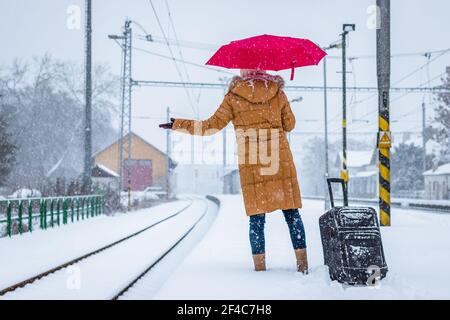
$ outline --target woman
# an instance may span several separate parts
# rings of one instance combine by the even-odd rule
[[[283,89],[284,81],[280,76],[272,76],[261,70],[246,70],[241,70],[241,76],[234,77],[222,103],[215,113],[209,119],[202,121],[179,119],[171,119],[171,123],[159,125],[160,127],[194,135],[211,135],[224,128],[231,120],[235,128],[238,145],[240,179],[246,212],[250,220],[250,226],[249,235],[255,270],[260,271],[266,270],[265,257],[265,239],[264,235],[265,213],[281,209],[288,226],[297,261],[297,270],[306,274],[308,269],[304,226],[298,210],[302,206],[296,171],[289,145],[286,136],[286,132],[290,132],[295,127],[295,118]]]

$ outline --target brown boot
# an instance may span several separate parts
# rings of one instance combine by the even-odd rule
[[[266,270],[265,255],[266,254],[255,254],[257,255],[253,255],[253,259],[255,271],[264,271]]]
[[[308,268],[307,253],[306,248],[302,249],[296,249],[295,252],[297,263],[297,270],[298,272],[302,272],[304,274],[308,274]]]

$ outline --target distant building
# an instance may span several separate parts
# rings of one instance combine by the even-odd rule
[[[241,193],[240,178],[238,169],[231,169],[226,172],[222,177],[223,181],[224,188],[223,193],[228,194],[237,194]]]
[[[92,182],[94,186],[98,185],[103,187],[106,188],[116,190],[119,188],[119,174],[116,172],[112,170],[101,164],[97,164],[92,168],[91,172],[91,176]]]
[[[167,161],[166,154],[141,137],[134,133],[131,133],[131,160],[128,160],[128,152],[123,153],[124,160],[122,164],[123,172],[123,186],[127,186],[128,180],[127,169],[130,165],[131,190],[136,191],[141,191],[150,186],[165,188],[167,181],[167,170],[166,165]],[[120,172],[119,165],[119,141],[117,141],[104,149],[94,154],[93,158],[94,166],[99,165],[103,168],[118,174]],[[169,159],[170,169],[175,169],[176,163]],[[124,142],[127,143],[128,135],[124,137]]]
[[[450,163],[448,163],[443,165],[435,167],[434,168],[423,173],[425,186],[425,192],[427,199],[438,200],[450,200]]]
[[[377,166],[377,153],[375,149],[374,151],[347,151],[347,167],[349,175],[348,195],[354,197],[369,198],[373,198],[377,196],[378,173]],[[337,156],[335,163],[336,168],[342,168],[342,151]]]
[[[173,173],[174,188],[177,193],[194,194],[215,194],[223,192],[223,183],[221,179],[223,175],[223,165],[207,164],[179,164]]]
[[[403,132],[401,133],[395,133],[392,138],[393,148],[397,147],[401,144],[411,145],[412,144],[417,147],[422,148],[422,136],[423,138],[422,132]],[[442,145],[439,143],[429,138],[426,143],[426,150],[427,154],[438,154],[442,149]]]

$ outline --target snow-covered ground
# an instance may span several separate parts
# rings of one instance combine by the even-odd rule
[[[191,253],[193,248],[199,244],[214,222],[217,216],[218,207],[213,201],[208,201],[208,212],[185,238],[159,262],[136,283],[118,298],[124,300],[130,300],[137,299],[142,300],[153,299],[165,282],[179,266],[182,261]]]
[[[306,227],[310,270],[309,276],[295,272],[295,262],[287,227],[282,216],[279,212],[268,214],[266,226],[266,245],[268,272],[252,272],[251,254],[248,242],[248,219],[244,213],[241,196],[219,196],[222,202],[221,208],[217,218],[206,236],[161,288],[154,298],[161,299],[393,299],[437,299],[450,298],[450,277],[446,276],[450,268],[450,215],[393,208],[392,214],[392,227],[382,229],[383,242],[387,262],[390,270],[387,277],[375,287],[345,287],[338,283],[329,280],[327,268],[323,264],[323,258],[317,218],[323,213],[323,202],[314,200],[304,200],[302,215]]]
[[[415,299],[450,298],[450,278],[446,276],[450,266],[450,215],[393,208],[391,228],[382,228],[386,259],[390,270],[387,277],[375,287],[345,287],[329,280],[327,269],[324,265],[317,218],[323,213],[323,202],[318,200],[304,200],[302,215],[307,233],[310,273],[305,276],[295,271],[295,261],[287,227],[280,212],[268,213],[266,226],[267,272],[253,272],[248,238],[248,219],[245,215],[241,195],[235,196],[219,196],[222,203],[216,219],[212,216],[205,220],[203,231],[181,243],[181,252],[166,257],[146,279],[133,288],[124,298],[155,299],[399,299]],[[91,258],[81,261],[71,268],[59,271],[47,278],[1,297],[10,299],[29,298],[61,298],[69,299],[86,298],[109,299],[154,261],[196,222],[206,208],[205,201],[195,200],[186,212],[155,227],[155,232],[145,233],[104,252],[95,259]],[[174,213],[190,204],[192,200],[183,200],[112,217],[103,216],[47,231],[40,231],[11,238],[0,239],[0,289],[117,240]]]
[[[173,214],[189,205],[192,200],[183,200],[163,204],[150,208],[140,210],[126,214],[118,214],[114,216],[101,216],[45,231],[39,230],[32,233],[26,233],[21,236],[17,235],[11,238],[0,238],[0,288],[4,288],[26,279],[109,244]]]
[[[191,206],[180,214],[128,240],[86,259],[82,260],[67,268],[56,272],[24,287],[4,295],[3,299],[111,299],[134,280],[185,234],[193,224],[201,218],[207,208],[206,201],[196,200]]]

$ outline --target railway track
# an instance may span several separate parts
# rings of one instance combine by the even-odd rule
[[[143,234],[157,226],[174,219],[182,213],[187,211],[193,205],[194,201],[193,199],[188,205],[168,216],[141,229],[129,235],[102,247],[64,263],[44,272],[38,274],[32,277],[0,290],[0,297],[8,293],[11,293],[30,284],[37,284],[42,280],[47,278],[58,271],[65,269],[82,261],[88,260],[98,256],[121,244],[136,238],[139,235]],[[136,283],[144,276],[159,262],[181,242],[195,227],[207,213],[208,207],[204,199],[206,205],[203,212],[193,225],[188,226],[188,229],[177,241],[161,254],[159,258],[152,263],[142,272],[118,292],[113,295],[112,299],[116,299],[124,293]]]
[[[140,281],[144,277],[163,259],[185,239],[205,216],[208,210],[208,206],[206,206],[204,211],[200,217],[196,221],[182,236],[178,241],[177,241],[168,249],[155,261],[150,265],[132,281],[111,298],[113,300],[117,300]]]

